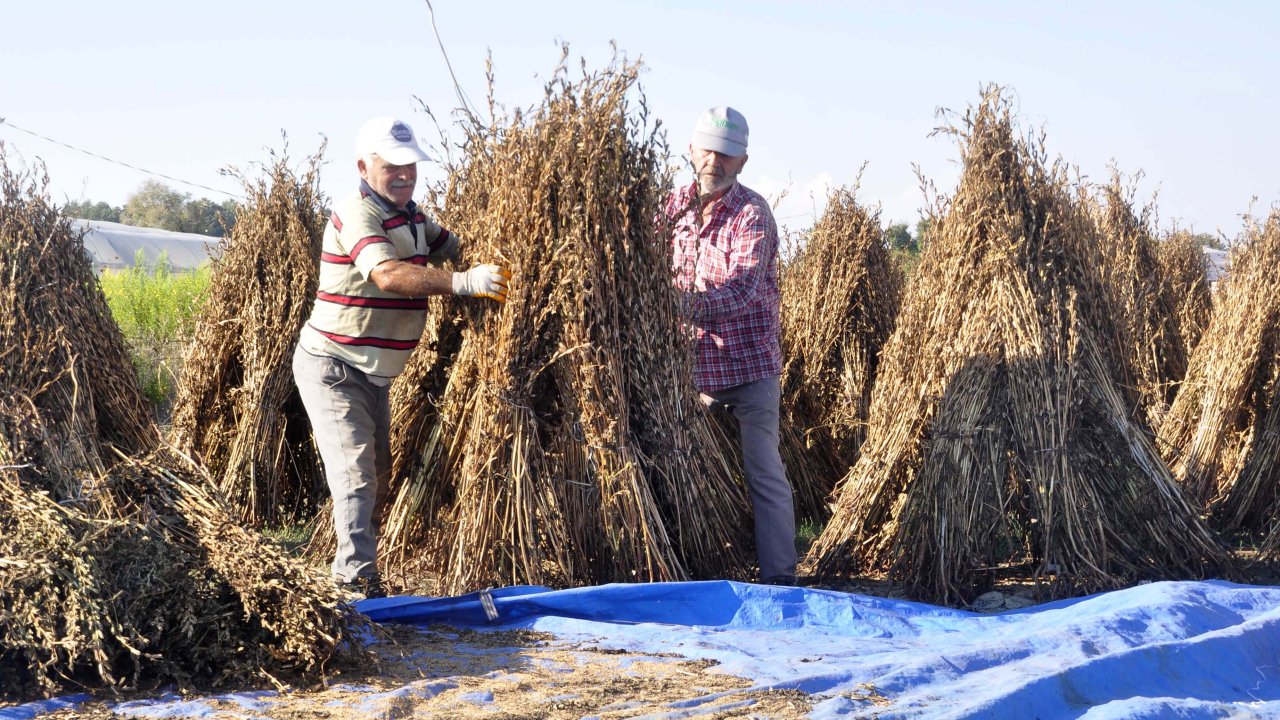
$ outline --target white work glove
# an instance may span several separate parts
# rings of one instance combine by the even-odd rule
[[[452,277],[452,287],[454,295],[463,296],[471,296],[488,298],[501,302],[505,302],[508,292],[508,282],[511,276],[510,272],[496,265],[490,264],[480,264],[465,272],[455,272]]]

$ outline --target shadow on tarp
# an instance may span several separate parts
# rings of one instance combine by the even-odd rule
[[[401,597],[361,601],[357,608],[379,623],[442,624],[474,629],[528,629],[552,633],[564,642],[591,642],[602,648],[650,654],[664,653],[717,661],[715,670],[751,679],[755,684],[741,692],[775,688],[801,690],[815,695],[814,718],[1017,718],[1106,720],[1173,717],[1187,719],[1280,717],[1280,587],[1257,587],[1217,581],[1158,583],[990,615],[882,598],[803,588],[782,588],[723,581],[602,586],[554,591],[539,587],[513,587],[449,598]],[[691,717],[717,709],[709,702],[687,701],[649,718]]]

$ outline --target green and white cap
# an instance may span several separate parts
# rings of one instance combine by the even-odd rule
[[[692,137],[691,144],[695,147],[734,157],[740,156],[746,153],[748,140],[748,126],[744,116],[739,112],[727,106],[709,108],[699,116]]]

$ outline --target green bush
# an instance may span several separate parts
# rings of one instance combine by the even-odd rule
[[[890,254],[897,262],[902,269],[905,275],[909,278],[914,272],[920,261],[921,250],[899,249],[891,249]]]
[[[116,271],[105,270],[99,279],[114,318],[125,336],[142,389],[161,414],[167,411],[175,393],[183,355],[194,330],[197,312],[209,285],[211,270],[207,262],[195,271],[175,271],[163,252],[152,264],[139,252],[132,267]]]
[[[825,523],[816,521],[812,519],[803,519],[796,527],[795,545],[798,554],[802,556],[807,552],[825,527]]]

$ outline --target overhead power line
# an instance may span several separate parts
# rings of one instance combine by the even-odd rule
[[[446,51],[435,21],[434,9],[429,0],[425,0],[429,12],[430,22],[443,58],[453,83],[462,110],[466,112],[472,122],[477,126],[481,125],[473,106],[457,79]]]
[[[0,126],[6,125],[29,135],[95,158],[149,175],[161,178],[177,183],[225,195],[240,200],[245,200],[243,196],[234,193],[178,178],[143,168],[71,145],[16,125],[0,116]]]

